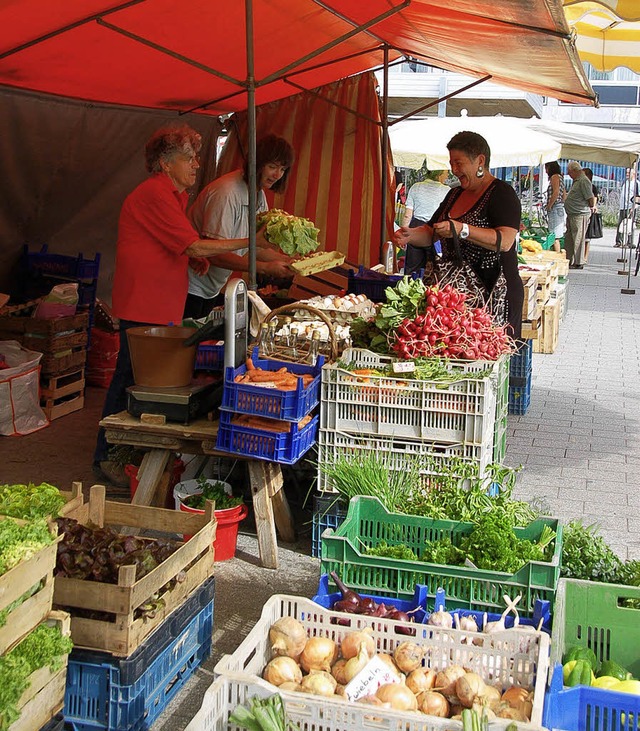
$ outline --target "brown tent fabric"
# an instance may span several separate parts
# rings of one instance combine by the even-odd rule
[[[256,108],[257,137],[271,132],[287,139],[293,146],[296,156],[286,191],[275,196],[272,206],[311,219],[320,230],[319,238],[326,250],[337,250],[346,255],[347,261],[368,266],[380,262],[381,162],[381,125],[375,75],[362,74],[316,90],[322,98],[308,92]],[[246,149],[246,113],[234,115],[234,124],[219,163],[220,174],[241,166],[244,158],[242,151]],[[393,232],[393,202],[392,169],[387,168],[388,187],[386,236]],[[358,111],[360,116],[350,113],[349,109]]]
[[[151,133],[165,124],[189,124],[203,135],[202,167],[199,172],[199,184],[212,178],[214,173],[216,145],[221,126],[217,119],[201,115],[180,116],[168,112],[112,107],[0,89],[0,156],[3,171],[0,195],[0,291],[15,294],[16,277],[23,244],[30,244],[30,251],[38,251],[43,243],[47,243],[51,252],[76,256],[80,251],[88,259],[101,252],[99,296],[109,301],[115,254],[118,215],[124,198],[147,175],[144,164],[144,146]]]

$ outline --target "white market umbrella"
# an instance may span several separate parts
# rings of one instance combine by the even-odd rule
[[[619,67],[626,67],[635,72],[640,74],[640,2],[636,0],[602,0],[595,2],[564,0],[564,9],[567,22],[574,32],[576,48],[582,61],[587,61],[597,70],[607,72]]]
[[[420,169],[425,162],[429,170],[449,169],[449,153],[446,146],[450,139],[459,131],[472,131],[481,135],[487,140],[491,152],[490,167],[537,166],[560,157],[561,145],[549,135],[529,129],[522,119],[508,117],[436,117],[417,120],[409,120],[389,125],[389,138],[395,166]]]

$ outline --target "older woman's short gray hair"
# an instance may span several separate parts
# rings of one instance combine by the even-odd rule
[[[582,166],[576,161],[571,161],[568,163],[567,170],[569,171],[578,172],[583,170]]]
[[[145,147],[145,158],[147,171],[151,173],[161,172],[160,162],[168,160],[178,153],[198,154],[202,146],[201,135],[187,125],[180,126],[166,126],[157,130],[148,141]]]

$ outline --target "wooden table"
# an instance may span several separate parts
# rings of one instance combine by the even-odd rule
[[[199,418],[187,426],[174,423],[156,423],[132,416],[125,411],[106,417],[99,422],[105,428],[107,441],[111,444],[148,448],[138,472],[139,485],[132,500],[132,504],[147,505],[151,504],[172,452],[247,459],[261,563],[266,568],[278,568],[276,529],[284,542],[294,542],[295,536],[292,516],[283,488],[282,472],[279,464],[258,460],[249,459],[216,450],[218,423]]]

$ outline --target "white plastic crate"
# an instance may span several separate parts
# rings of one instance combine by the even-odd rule
[[[331,611],[320,607],[309,599],[294,596],[274,595],[265,604],[260,619],[233,654],[224,656],[213,671],[229,679],[227,702],[229,706],[240,693],[253,694],[251,690],[233,689],[239,679],[256,687],[277,689],[261,680],[262,669],[272,657],[268,629],[278,619],[288,616],[296,618],[305,626],[308,636],[329,637],[338,643],[351,631],[371,628],[379,652],[392,654],[399,643],[410,640],[425,647],[424,666],[438,671],[452,664],[458,664],[480,674],[486,681],[507,686],[515,683],[534,688],[533,706],[531,724],[517,723],[520,731],[530,731],[541,728],[545,686],[549,663],[549,637],[545,633],[514,630],[491,634],[472,633],[420,624],[412,625],[413,636],[401,632],[407,626],[390,620]],[[303,704],[307,711],[301,714],[307,724],[300,727],[309,730],[321,728],[325,731],[344,731],[370,727],[360,723],[369,717],[372,728],[408,731],[454,731],[462,727],[460,722],[437,718],[417,713],[401,713],[378,708],[372,709],[338,699],[320,698],[305,694],[281,692],[288,707]],[[492,721],[492,729],[506,729],[510,722],[506,719]],[[223,729],[225,726],[207,725],[195,726],[195,718],[189,729]],[[325,722],[319,726],[312,724],[320,719]],[[205,696],[203,707],[212,701]],[[374,714],[379,725],[372,724]]]
[[[412,441],[402,438],[351,434],[327,429],[320,429],[318,433],[318,462],[317,489],[321,492],[335,492],[335,488],[326,475],[323,467],[333,464],[338,457],[349,457],[350,455],[377,452],[387,461],[389,469],[397,471],[405,471],[411,466],[417,465],[427,484],[428,476],[441,474],[443,465],[449,468],[451,458],[460,458],[465,462],[478,464],[479,474],[484,474],[485,469],[493,460],[493,426],[490,437],[484,445],[467,444],[463,442],[450,444],[422,441]]]
[[[448,384],[441,382],[386,377],[357,375],[335,364],[325,366],[322,371],[321,402],[321,428],[383,436],[391,436],[442,442],[462,442],[481,445],[492,438],[495,418],[496,394],[500,361],[450,361],[448,368],[452,372],[468,374],[470,378]],[[342,362],[361,368],[381,369],[392,363],[394,359],[364,350],[348,349],[342,356]],[[475,380],[473,375],[490,370],[490,375]]]

